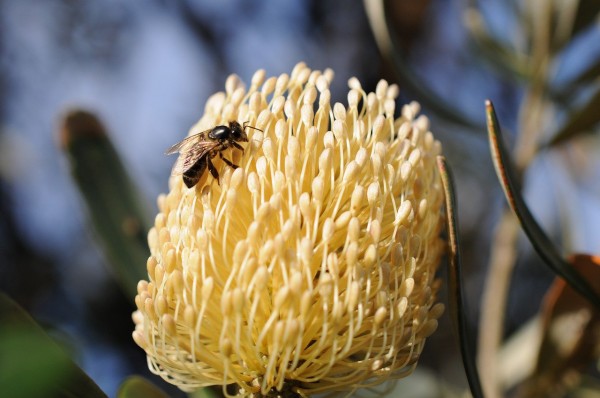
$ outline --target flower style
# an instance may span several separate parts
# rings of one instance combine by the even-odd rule
[[[235,76],[228,77],[225,93],[217,93],[208,100],[203,118],[190,130],[190,135],[236,120],[257,128],[247,130],[249,140],[244,151],[229,148],[222,154],[240,167],[233,169],[216,156],[212,159],[221,176],[218,182],[206,171],[199,184],[188,190],[179,175],[171,177],[169,194],[158,197],[159,213],[148,237],[151,255],[147,263],[149,281],[140,281],[136,301],[134,341],[146,351],[150,370],[186,391],[212,385],[238,384],[240,396],[306,396],[329,391],[349,391],[409,375],[416,365],[426,338],[435,330],[444,305],[435,303],[438,284],[434,276],[445,245],[439,235],[443,224],[441,184],[434,161],[442,147],[428,130],[428,120],[423,116],[415,117],[420,108],[415,102],[403,107],[401,118],[393,119],[398,88],[380,80],[375,93],[366,94],[355,77],[349,80],[348,106],[330,103],[331,70],[313,71],[299,63],[292,73],[266,79],[264,70],[256,73],[247,92]]]

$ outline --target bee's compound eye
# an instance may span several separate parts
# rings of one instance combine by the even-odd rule
[[[234,138],[239,139],[242,135],[242,130],[238,128],[232,130],[232,134]]]
[[[233,125],[231,129],[231,133],[233,138],[235,139],[239,139],[243,134],[243,131],[240,125],[236,123],[236,125]]]
[[[211,130],[209,134],[210,138],[217,139],[225,139],[229,137],[231,133],[231,130],[226,126],[217,126]]]

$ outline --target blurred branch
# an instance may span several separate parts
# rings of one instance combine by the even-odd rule
[[[536,356],[541,342],[542,330],[541,316],[537,315],[532,318],[509,338],[502,346],[498,354],[498,363],[497,367],[501,386],[506,390],[510,389],[514,387],[532,374],[536,365]]]
[[[145,208],[142,204],[133,183],[99,119],[92,114],[81,110],[76,110],[67,114],[63,121],[60,138],[62,147],[69,156],[72,176],[88,208],[91,222],[102,244],[109,261],[123,289],[131,297],[135,297],[137,282],[146,277],[145,266],[149,255],[146,234],[151,224]]]
[[[578,6],[572,26],[571,33],[572,38],[586,30],[594,23],[597,27],[600,25],[600,0],[578,0]]]
[[[504,315],[509,292],[510,282],[517,255],[516,245],[519,228],[516,218],[506,209],[495,231],[491,247],[491,253],[486,280],[483,292],[482,315],[480,322],[479,337],[478,363],[481,367],[481,375],[485,391],[489,398],[496,398],[502,395],[496,367],[500,345],[504,331]],[[531,78],[528,82],[521,107],[517,142],[514,149],[517,169],[516,176],[520,177],[523,172],[538,153],[540,136],[548,104],[546,98],[551,57],[550,46],[550,29],[552,17],[551,6],[546,2],[535,2],[535,4],[525,3],[530,10],[537,6],[535,13],[527,12],[519,13],[522,26],[527,27],[527,39],[530,44],[527,69],[531,71]],[[486,112],[488,124],[490,127],[490,113]]]
[[[593,127],[600,122],[600,89],[599,87],[586,104],[571,114],[564,126],[557,131],[547,146],[553,146],[564,142],[581,133],[591,132]]]
[[[464,17],[465,25],[469,33],[469,39],[474,48],[473,54],[482,57],[492,67],[506,76],[518,81],[529,81],[531,78],[530,61],[526,54],[522,54],[510,49],[496,38],[490,35],[486,28],[485,23],[479,11],[475,8],[471,8],[466,10]]]
[[[572,92],[577,90],[583,85],[589,85],[591,84],[600,77],[600,56],[599,58],[590,63],[577,75],[572,79],[563,84],[563,86],[556,90],[554,90],[554,95],[560,98],[569,97],[573,94]]]
[[[498,352],[504,332],[504,324],[507,300],[512,273],[517,255],[515,243],[518,235],[518,222],[510,210],[505,210],[494,232],[493,244],[491,245],[490,264],[483,291],[481,316],[479,324],[478,358],[477,362],[480,369],[484,389],[488,398],[493,398],[502,396],[498,382],[499,372],[497,365]]]
[[[397,34],[391,25],[386,13],[390,5],[389,0],[364,0],[364,4],[371,28],[378,46],[384,58],[391,61],[402,88],[412,93],[422,104],[440,117],[450,122],[478,131],[484,128],[483,124],[473,120],[427,87],[426,83],[420,80],[407,61],[407,54],[402,50],[397,38]]]
[[[554,12],[557,15],[553,33],[553,49],[555,50],[561,48],[569,42],[571,38],[577,15],[577,11],[580,4],[580,0],[571,0],[573,1],[554,2],[553,5],[555,9]]]

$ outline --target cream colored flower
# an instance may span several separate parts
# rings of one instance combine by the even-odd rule
[[[265,71],[257,71],[247,92],[234,75],[226,81],[226,92],[210,97],[203,118],[191,129],[190,135],[236,119],[264,131],[247,129],[249,139],[244,152],[227,150],[224,155],[241,167],[234,170],[214,157],[220,176],[220,186],[206,171],[206,177],[193,189],[186,188],[180,176],[171,178],[169,194],[159,198],[160,212],[149,235],[151,254],[148,264],[149,281],[139,282],[133,338],[147,353],[150,370],[186,391],[212,385],[239,384],[241,395],[265,396],[277,393],[305,396],[328,391],[351,391],[412,373],[427,337],[435,330],[444,306],[435,303],[437,287],[434,277],[444,246],[439,236],[442,225],[442,191],[434,160],[442,148],[429,131],[426,117],[414,118],[420,107],[415,102],[403,108],[401,118],[393,119],[398,88],[381,80],[375,93],[366,94],[355,77],[349,80],[348,107],[338,103],[331,105],[329,86],[334,73],[314,71],[299,63],[291,74],[265,79]]]

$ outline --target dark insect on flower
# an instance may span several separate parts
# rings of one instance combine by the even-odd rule
[[[179,152],[179,156],[172,170],[172,175],[182,175],[185,184],[189,189],[197,184],[207,168],[213,177],[219,182],[219,174],[211,159],[218,155],[225,163],[234,169],[238,167],[230,160],[223,156],[223,151],[231,148],[235,148],[244,152],[244,148],[238,142],[249,142],[245,129],[250,128],[261,131],[260,129],[248,125],[245,121],[242,127],[237,121],[230,121],[228,126],[220,125],[188,137],[174,145],[165,152],[168,155]]]

